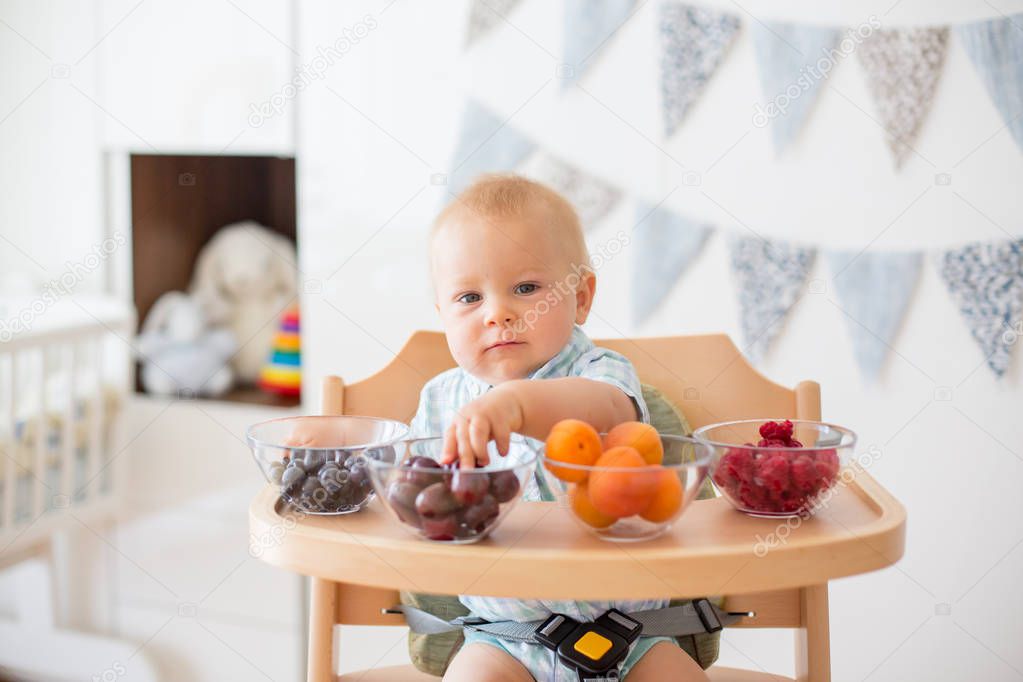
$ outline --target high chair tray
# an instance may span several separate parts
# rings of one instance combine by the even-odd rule
[[[474,544],[454,546],[420,540],[398,525],[377,499],[358,513],[341,516],[308,516],[281,503],[273,487],[267,486],[249,507],[252,551],[264,561],[299,573],[344,583],[444,594],[507,596],[527,594],[535,598],[611,599],[736,594],[825,583],[830,579],[876,570],[895,563],[905,551],[905,508],[870,476],[862,471],[848,485],[838,484],[830,500],[811,519],[756,519],[737,511],[723,498],[694,501],[668,533],[652,540],[627,544],[608,543],[591,535],[555,503],[520,502],[489,538]]]

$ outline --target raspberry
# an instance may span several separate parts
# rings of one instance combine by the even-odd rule
[[[788,460],[784,455],[776,454],[758,462],[755,473],[757,477],[753,480],[759,482],[773,492],[778,492],[789,487],[789,480],[790,466]]]
[[[790,441],[776,438],[762,438],[757,444],[758,447],[767,447],[771,448],[782,447],[790,447]]]
[[[831,484],[835,478],[836,470],[832,468],[830,464],[819,460],[813,463],[817,474],[817,486],[822,489],[825,488]]]
[[[747,483],[740,483],[738,490],[738,501],[748,509],[755,511],[767,511],[770,500],[766,489],[758,485]]]
[[[730,492],[734,497],[740,483],[751,482],[753,477],[754,453],[749,450],[738,448],[734,448],[727,451],[719,461],[713,476],[713,480],[721,489]]]
[[[773,422],[769,421],[760,426],[759,432],[763,439],[775,439],[787,442],[791,437],[793,433],[793,424],[789,419],[782,422]]]
[[[815,457],[817,467],[823,477],[829,483],[834,479],[838,472],[840,464],[839,458],[835,450],[831,449],[816,452]]]
[[[803,491],[811,491],[817,486],[819,475],[815,466],[816,462],[807,455],[799,455],[791,465],[791,470],[792,480],[796,488]]]

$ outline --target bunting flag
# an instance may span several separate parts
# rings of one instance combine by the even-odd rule
[[[919,277],[923,260],[922,253],[904,253],[834,252],[828,254],[829,265],[834,275],[833,283],[848,327],[857,364],[868,380],[876,380],[900,327]]]
[[[975,243],[939,254],[939,271],[974,338],[980,346],[988,366],[1000,378],[1009,367],[1011,348],[1019,336],[1018,331],[1023,315],[1023,239],[986,243]]]
[[[620,189],[546,152],[540,152],[533,156],[520,170],[524,175],[547,185],[564,196],[575,207],[584,229],[590,229],[607,215],[620,201],[623,195]]]
[[[868,85],[887,136],[887,143],[893,155],[896,168],[900,168],[911,152],[924,119],[930,108],[947,49],[948,28],[910,28],[893,30],[874,30],[859,47],[857,53],[866,74]]]
[[[815,250],[786,243],[766,240],[756,237],[736,237],[732,238],[730,243],[731,263],[737,286],[743,338],[750,357],[757,361],[765,356],[789,312],[798,299],[815,257]]]
[[[563,32],[564,38],[564,62],[571,70],[563,75],[562,89],[566,89],[573,83],[578,81],[594,61],[595,53],[603,47],[620,27],[626,22],[636,0],[565,0]]]
[[[676,131],[691,106],[701,94],[705,84],[714,73],[727,50],[736,37],[740,24],[736,16],[671,1],[661,4],[659,30],[662,50],[661,57],[661,88],[663,115],[666,136],[670,136]]]
[[[469,19],[466,34],[465,46],[469,47],[489,33],[494,27],[503,21],[520,2],[520,0],[472,0],[470,8]]]
[[[776,152],[782,152],[796,136],[803,125],[818,94],[820,86],[836,65],[831,54],[841,35],[838,30],[808,25],[772,23],[753,25],[753,39],[758,61],[761,84],[767,103],[763,112],[765,124],[769,124]]]
[[[638,207],[637,224],[633,233],[633,263],[631,289],[633,324],[638,325],[646,321],[667,296],[677,280],[701,251],[712,228],[710,224],[693,221],[661,206],[654,206],[641,202]]]
[[[1023,13],[1012,16],[958,26],[956,31],[997,108],[1019,147],[1023,150],[1023,28]]]
[[[479,173],[512,170],[535,150],[535,144],[517,131],[496,115],[475,102],[469,101],[464,112],[459,140],[448,180],[449,191],[456,193],[465,188]]]

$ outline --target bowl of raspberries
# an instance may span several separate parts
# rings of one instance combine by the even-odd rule
[[[476,542],[488,536],[518,501],[535,467],[537,454],[522,444],[523,438],[513,434],[511,440],[512,450],[507,457],[499,455],[493,441],[488,445],[490,464],[470,469],[461,469],[457,462],[442,466],[443,438],[435,437],[405,440],[394,445],[396,455],[393,460],[377,459],[368,462],[368,470],[373,487],[394,519],[404,528],[423,540],[453,544],[464,544]]]
[[[695,430],[694,438],[707,442],[714,450],[711,471],[712,480],[722,495],[739,510],[757,517],[787,517],[812,514],[823,494],[837,482],[840,471],[856,443],[856,434],[842,427],[820,421],[787,420],[741,420],[708,425]]]

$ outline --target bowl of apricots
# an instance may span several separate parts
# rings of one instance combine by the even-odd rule
[[[655,537],[670,528],[697,494],[709,471],[712,454],[711,447],[692,438],[659,433],[653,426],[639,422],[624,422],[602,435],[585,421],[570,419],[556,423],[547,437],[542,458],[545,475],[557,479],[550,483],[561,504],[571,510],[572,516],[585,528],[601,539],[617,542],[639,541]]]
[[[713,447],[712,480],[723,496],[737,509],[754,517],[791,517],[811,514],[826,501],[828,492],[840,478],[842,468],[856,444],[856,434],[843,427],[814,421],[796,420],[768,421],[757,419],[732,421],[704,426],[694,431],[694,437]]]

